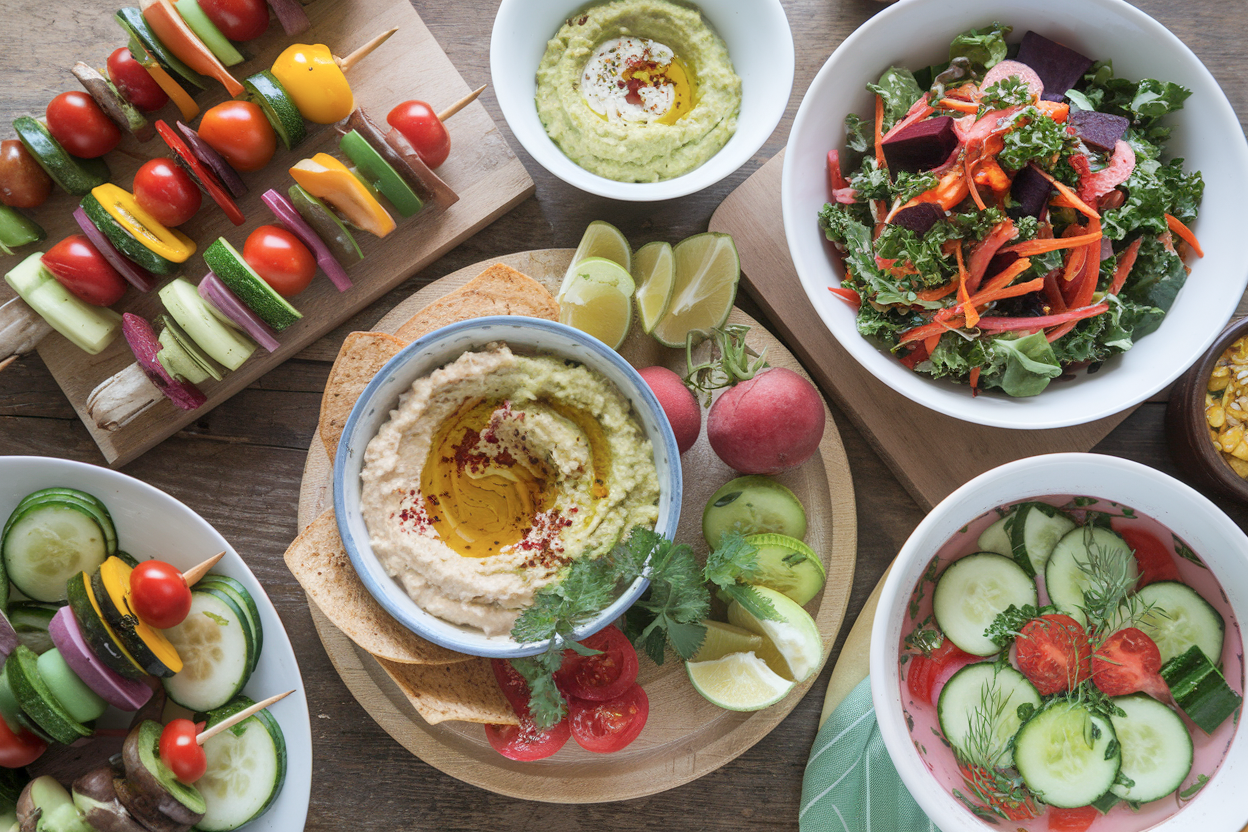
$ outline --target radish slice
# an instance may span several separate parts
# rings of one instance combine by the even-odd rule
[[[352,282],[341,265],[315,231],[299,214],[292,204],[282,195],[271,188],[260,197],[287,229],[297,237],[314,252],[318,264],[340,292],[346,291],[352,287]]]
[[[198,294],[206,301],[229,323],[244,331],[261,346],[271,353],[276,351],[280,345],[276,338],[276,332],[261,319],[248,307],[211,270],[199,283]]]
[[[1044,85],[1042,79],[1030,66],[1017,61],[1003,60],[994,65],[985,75],[979,89],[984,90],[1008,77],[1015,76],[1019,78],[1026,84],[1033,95],[1038,99],[1044,94]]]
[[[196,131],[181,121],[177,121],[176,126],[183,136],[191,151],[201,163],[214,172],[233,197],[239,198],[248,192],[248,188],[237,172],[228,161],[198,135]]]
[[[206,403],[206,396],[193,384],[174,379],[159,362],[157,355],[162,347],[150,323],[145,319],[132,313],[124,313],[122,331],[138,363],[152,383],[182,410],[193,410]]]
[[[88,217],[83,208],[79,207],[73,211],[73,216],[86,236],[109,264],[120,273],[125,280],[141,292],[150,292],[157,287],[157,279],[152,273],[130,260],[112,245],[108,239]]]
[[[69,667],[93,691],[110,704],[122,710],[135,711],[142,707],[151,697],[153,689],[141,681],[125,679],[100,661],[87,644],[80,627],[67,605],[56,612],[50,623],[48,630],[50,637]]]
[[[277,17],[287,35],[296,35],[310,28],[310,21],[300,3],[296,0],[268,0],[268,4]]]
[[[0,664],[15,649],[18,643],[18,636],[10,621],[4,613],[0,610]]]

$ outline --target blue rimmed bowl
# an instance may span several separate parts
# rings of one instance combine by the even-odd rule
[[[515,658],[544,652],[547,642],[518,643],[508,635],[489,636],[473,628],[451,623],[422,609],[386,571],[372,550],[360,507],[365,449],[415,380],[459,358],[463,353],[502,341],[517,352],[552,356],[578,361],[612,382],[627,399],[647,439],[651,442],[660,490],[656,531],[669,538],[676,535],[683,491],[679,454],[673,432],[653,392],[631,365],[610,347],[593,337],[568,326],[546,320],[514,316],[492,316],[452,324],[414,341],[393,357],[371,381],[352,410],[339,443],[334,466],[334,507],[342,541],[362,582],[373,597],[401,624],[428,641],[460,653],[496,658]],[[632,605],[646,589],[648,581],[638,577],[606,610],[573,631],[573,640],[581,640],[608,625]]]

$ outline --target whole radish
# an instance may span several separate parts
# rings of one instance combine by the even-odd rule
[[[662,366],[653,366],[642,369],[639,373],[653,391],[673,430],[679,452],[683,454],[696,442],[701,430],[701,409],[691,391],[686,387],[678,374]]]

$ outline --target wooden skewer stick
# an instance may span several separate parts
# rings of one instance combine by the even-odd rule
[[[268,698],[251,706],[199,733],[196,739],[198,745],[203,745],[208,739],[229,728],[282,699],[295,691],[291,690]]]
[[[484,85],[473,91],[438,114],[438,119],[444,122],[449,118],[471,103],[485,90],[487,85]]]
[[[396,27],[380,34],[344,58],[334,57],[335,61],[341,70],[346,73],[357,63],[377,48],[399,30]]]
[[[11,364],[16,361],[19,356],[17,355],[12,355],[7,358],[1,361],[0,362],[0,371],[2,371],[6,368]]]
[[[192,586],[205,576],[221,559],[226,552],[222,551],[182,574],[183,579],[188,587]]]

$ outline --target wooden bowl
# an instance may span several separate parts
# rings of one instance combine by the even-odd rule
[[[1237,340],[1248,335],[1248,316],[1232,322],[1202,356],[1176,383],[1171,393],[1166,416],[1166,434],[1172,457],[1189,482],[1199,489],[1248,504],[1248,481],[1241,477],[1229,466],[1209,440],[1205,411],[1205,394],[1208,380],[1218,359],[1227,348]]]

